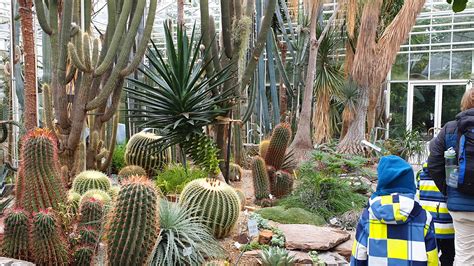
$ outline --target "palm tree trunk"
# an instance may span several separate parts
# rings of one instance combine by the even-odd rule
[[[313,115],[313,131],[314,133],[313,138],[313,143],[318,144],[324,143],[330,140],[332,133],[330,119],[330,96],[327,89],[323,89],[318,93]]]
[[[20,7],[19,10],[21,23],[21,27],[24,50],[25,74],[25,83],[24,87],[25,95],[25,109],[24,118],[26,130],[33,130],[37,125],[37,110],[36,87],[36,68],[35,47],[33,25],[33,13],[32,8],[33,4],[33,0],[19,0]]]
[[[184,26],[184,0],[177,0],[177,11],[178,15],[177,20],[177,24],[182,26],[183,24]]]

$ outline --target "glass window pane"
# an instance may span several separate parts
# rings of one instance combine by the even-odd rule
[[[430,140],[433,135],[435,102],[436,86],[432,85],[415,85],[414,88],[413,111],[412,122],[412,130],[418,130],[422,136],[426,140]]]
[[[407,83],[390,83],[390,116],[391,118],[389,128],[389,134],[391,138],[402,137],[406,131],[407,99]]]
[[[451,78],[452,79],[469,79],[471,75],[472,67],[473,61],[472,63],[473,51],[453,51],[452,54]]]
[[[412,34],[410,38],[410,42],[412,45],[421,44],[429,44],[430,40],[430,36],[429,33],[424,33],[420,34]]]
[[[392,67],[391,78],[393,80],[407,80],[408,78],[408,54],[398,54],[395,62]]]
[[[428,70],[429,54],[427,53],[412,53],[410,57],[410,79],[415,79],[420,80],[427,79],[428,77]]]
[[[444,126],[447,122],[455,119],[456,114],[460,112],[460,103],[463,95],[466,89],[466,85],[443,85],[442,111],[442,116],[441,118],[442,122],[441,126]]]
[[[443,31],[445,32],[433,32],[432,35],[431,42],[434,43],[450,43],[451,41],[451,32],[447,31],[449,32]]]
[[[435,52],[431,54],[430,69],[430,79],[449,79],[450,61],[450,53],[448,52]]]
[[[463,31],[453,32],[453,42],[464,42],[473,41],[474,39],[474,30],[470,30],[472,31]]]

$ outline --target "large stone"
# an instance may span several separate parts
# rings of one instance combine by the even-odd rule
[[[344,231],[338,229],[327,227],[320,227],[312,225],[300,224],[279,224],[278,227],[284,234],[286,241],[286,248],[293,250],[305,250],[303,251],[315,250],[326,251],[350,239],[350,234]]]
[[[333,249],[331,250],[333,251],[344,257],[345,259],[349,261],[351,256],[353,242],[355,238],[355,232],[350,232],[351,236],[350,239],[341,244],[337,246]]]
[[[270,230],[261,230],[258,237],[258,243],[261,244],[269,244],[272,238],[273,234],[274,233]]]
[[[0,257],[0,265],[9,266],[32,266],[36,265],[30,262],[20,260],[12,259],[13,258]]]
[[[318,257],[320,261],[325,263],[326,266],[345,266],[350,264],[342,257],[342,256],[337,253],[331,252],[325,252],[319,254]]]

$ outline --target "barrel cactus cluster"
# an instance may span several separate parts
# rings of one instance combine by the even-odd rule
[[[121,169],[118,174],[118,181],[121,182],[131,176],[137,175],[140,176],[147,176],[147,173],[145,169],[140,166],[136,165],[128,165]]]
[[[29,241],[30,221],[28,215],[28,213],[21,209],[13,209],[7,215],[4,222],[4,235],[2,240],[1,253],[2,256],[21,259],[27,259],[29,256]]]
[[[107,191],[111,188],[111,183],[108,177],[104,173],[97,171],[92,170],[88,170],[78,174],[73,180],[72,189],[76,192],[82,195],[88,191],[88,190],[95,189]]]
[[[282,197],[291,193],[293,186],[293,175],[292,177],[293,166],[291,154],[288,150],[288,147],[292,134],[290,125],[286,123],[281,123],[275,127],[270,140],[262,141],[259,148],[260,156],[255,157],[252,166],[255,195],[257,202],[258,202],[264,199],[268,199],[270,194],[278,198]]]
[[[208,178],[201,178],[190,182],[183,190],[179,201],[181,205],[197,209],[197,214],[203,217],[206,224],[213,233],[216,238],[222,238],[228,236],[236,223],[241,209],[239,197],[233,188],[220,180]]]
[[[161,137],[155,134],[147,132],[139,132],[131,137],[126,146],[125,155],[125,161],[127,165],[133,165],[142,167],[146,171],[149,176],[153,176],[157,171],[162,169],[166,164],[170,162],[170,149],[165,149],[160,152],[158,147],[152,148],[154,146],[152,144],[159,140]]]

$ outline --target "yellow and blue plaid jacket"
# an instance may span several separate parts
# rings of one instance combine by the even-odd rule
[[[447,198],[440,192],[435,183],[429,175],[427,163],[425,163],[422,170],[417,173],[417,187],[419,198],[420,203],[422,207],[430,213],[433,219],[435,230],[435,234],[437,239],[450,239],[454,238],[454,230],[452,218],[448,212],[447,203]]]
[[[414,199],[414,195],[391,194],[393,195],[379,196],[374,198],[369,201],[369,207],[364,210],[360,219],[357,229],[351,257],[351,265],[404,266],[402,265],[421,266],[427,266],[438,265],[438,253],[437,249],[433,223],[431,215],[422,208]]]

